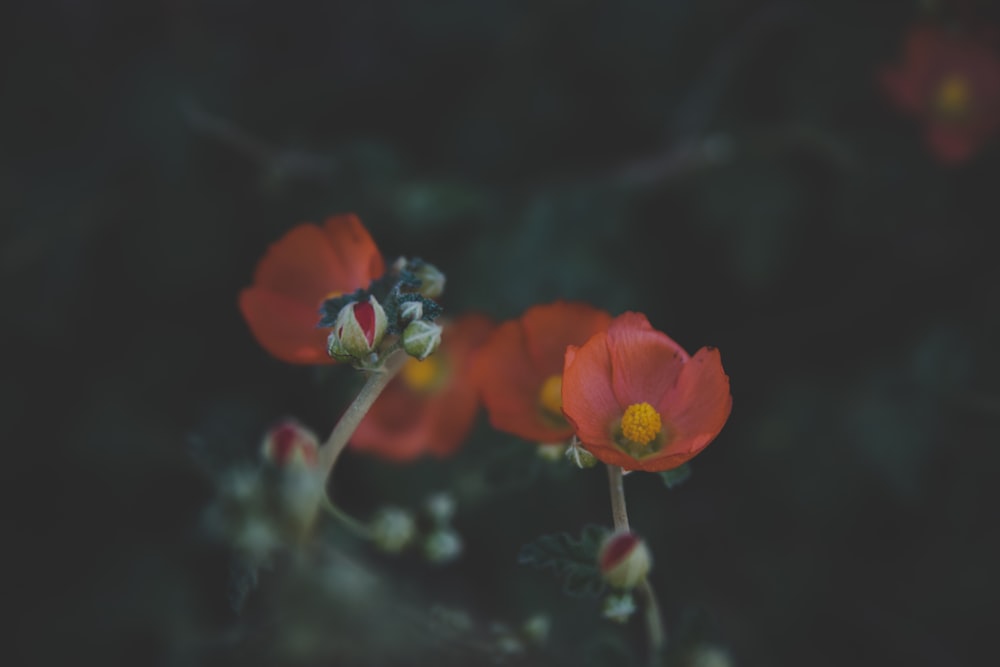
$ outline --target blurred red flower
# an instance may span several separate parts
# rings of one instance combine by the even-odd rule
[[[662,471],[676,468],[695,456],[718,435],[729,416],[732,402],[728,377],[723,370],[718,349],[703,347],[692,357],[664,333],[654,330],[644,315],[628,312],[612,320],[606,332],[597,333],[580,347],[570,346],[566,352],[562,399],[564,412],[585,448],[601,461],[629,470]]]
[[[531,307],[518,319],[505,322],[494,333],[478,355],[476,376],[491,423],[496,429],[541,443],[554,443],[567,440],[574,431],[563,415],[561,399],[563,363],[567,346],[582,344],[592,335],[605,329],[611,321],[610,314],[584,303],[559,302]]]
[[[334,363],[326,351],[327,330],[317,328],[320,306],[325,299],[367,287],[373,279],[380,277],[385,269],[383,258],[368,232],[354,213],[328,218],[322,227],[309,223],[298,225],[270,246],[256,268],[253,285],[240,291],[239,307],[256,340],[271,355],[285,362],[297,364],[321,364]]]
[[[882,88],[899,109],[920,119],[924,124],[926,141],[934,153],[945,163],[954,164],[966,160],[1000,128],[1000,59],[991,38],[995,32],[985,28],[974,34],[955,32],[932,26],[913,26],[907,34],[901,66],[884,67],[880,73]]]
[[[479,405],[478,397],[472,374],[472,362],[477,348],[486,340],[493,328],[492,322],[485,316],[470,314],[445,324],[439,349],[425,360],[408,359],[398,377],[393,379],[376,401],[355,432],[350,443],[354,449],[370,452],[384,459],[399,462],[412,460],[424,454],[445,457],[456,451],[472,428]]]

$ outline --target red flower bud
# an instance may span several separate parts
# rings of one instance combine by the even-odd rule
[[[315,434],[294,420],[286,420],[269,429],[265,437],[262,448],[262,454],[265,460],[278,467],[298,466],[308,468],[315,468],[318,464],[318,440]]]
[[[649,550],[644,541],[633,533],[626,531],[620,531],[609,536],[602,546],[599,554],[598,561],[602,576],[610,585],[616,588],[626,590],[632,589],[646,578],[651,566],[652,558]]]

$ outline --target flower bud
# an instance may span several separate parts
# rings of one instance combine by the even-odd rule
[[[294,420],[288,419],[277,424],[268,431],[262,444],[262,457],[269,463],[278,468],[292,467],[315,468],[318,464],[318,440],[315,434]]]
[[[601,547],[598,557],[599,568],[605,581],[617,589],[630,590],[643,581],[650,570],[652,558],[649,550],[644,541],[630,531],[619,531],[609,536]]]
[[[385,311],[374,296],[370,296],[368,301],[348,303],[338,314],[327,343],[329,356],[339,360],[354,359],[364,359],[374,352],[384,337],[388,323]]]
[[[455,513],[456,505],[454,498],[446,492],[439,492],[427,498],[424,505],[427,513],[434,522],[439,525],[445,525],[451,520]]]
[[[567,445],[564,443],[540,443],[536,449],[536,454],[545,461],[552,462],[558,462],[566,455]]]
[[[453,529],[438,529],[426,537],[423,543],[424,554],[428,561],[439,564],[449,563],[459,557],[464,547],[461,538]]]
[[[422,320],[414,320],[407,325],[402,334],[402,345],[406,352],[417,359],[422,361],[436,351],[441,342],[442,327],[435,323]]]
[[[410,513],[402,509],[391,507],[386,507],[379,511],[371,523],[370,528],[373,542],[381,549],[389,553],[398,553],[411,543],[416,535],[416,523]]]
[[[431,264],[426,262],[421,262],[418,268],[412,272],[422,282],[417,292],[426,297],[432,299],[436,299],[443,293],[446,281],[446,277],[438,268]]]
[[[406,301],[401,304],[399,310],[399,316],[402,321],[408,323],[422,318],[424,310],[422,301],[417,300],[412,301]]]
[[[582,448],[579,443],[574,440],[565,451],[565,456],[577,466],[582,469],[594,467],[598,461],[596,457],[588,451]]]

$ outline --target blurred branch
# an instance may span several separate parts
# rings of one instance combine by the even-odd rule
[[[332,156],[292,149],[284,149],[273,146],[253,136],[238,126],[220,116],[210,113],[193,100],[184,100],[179,103],[179,110],[185,121],[197,132],[215,140],[248,159],[260,168],[267,182],[280,183],[297,180],[327,182],[340,167],[338,161]]]

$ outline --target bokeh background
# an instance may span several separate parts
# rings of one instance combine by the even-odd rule
[[[995,651],[997,468],[1000,462],[999,270],[992,245],[1000,148],[995,142],[961,165],[943,166],[924,145],[919,124],[894,110],[877,84],[878,67],[897,61],[906,28],[919,18],[947,21],[954,7],[943,2],[763,2],[759,0],[320,2],[62,1],[4,3],[0,11],[0,272],[3,366],[0,382],[7,520],[9,664],[290,665],[468,664],[633,664],[642,657],[642,626],[601,620],[599,600],[566,597],[549,574],[517,565],[519,546],[543,534],[609,523],[604,473],[542,466],[527,444],[491,431],[483,419],[458,457],[399,466],[348,452],[336,473],[337,498],[362,517],[387,504],[414,508],[435,491],[454,492],[466,551],[452,566],[380,555],[327,521],[319,538],[351,558],[342,582],[323,588],[280,559],[236,612],[233,608],[233,554],[201,528],[219,469],[256,459],[261,430],[279,416],[294,415],[323,434],[333,425],[356,380],[348,369],[295,368],[270,359],[253,341],[235,305],[265,247],[295,224],[350,210],[360,215],[387,256],[422,255],[448,272],[447,313],[482,312],[500,321],[557,298],[582,299],[616,313],[638,309],[688,349],[715,344],[732,379],[734,411],[722,435],[694,463],[692,480],[669,492],[655,475],[627,477],[632,519],[657,554],[654,578],[667,622],[725,650],[734,665],[966,665]],[[550,616],[552,633],[542,647],[504,654],[496,638],[538,612]],[[360,612],[348,589],[356,578],[381,602]],[[981,21],[997,20],[995,6],[971,2]]]

